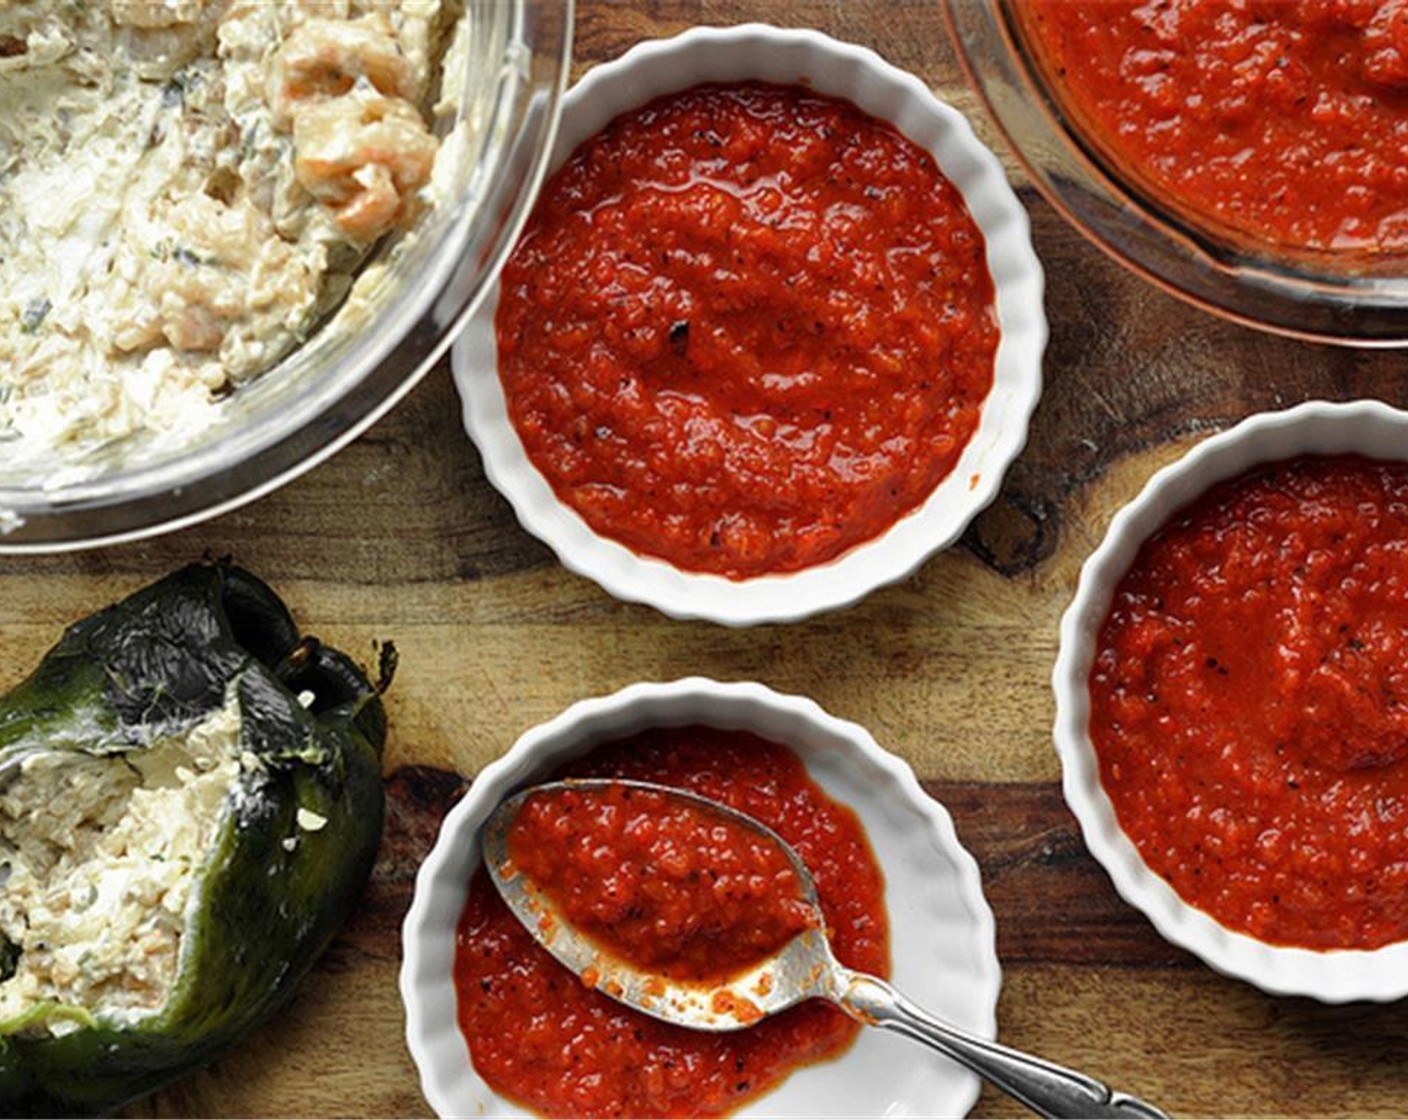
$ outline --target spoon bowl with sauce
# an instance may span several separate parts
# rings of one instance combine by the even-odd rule
[[[590,986],[656,1019],[699,1030],[735,1031],[810,998],[826,999],[863,1024],[887,1029],[928,1045],[973,1071],[1041,1115],[1055,1117],[1165,1117],[1159,1109],[1083,1074],[964,1032],[919,1008],[883,980],[842,966],[832,952],[812,875],[797,851],[763,823],[716,801],[668,786],[621,779],[579,779],[535,785],[503,801],[485,823],[481,841],[488,875],[512,912],[551,954]]]

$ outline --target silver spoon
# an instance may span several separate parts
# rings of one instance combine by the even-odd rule
[[[813,878],[797,852],[772,830],[752,817],[700,795],[652,783],[610,779],[581,779],[542,784],[522,791],[501,803],[485,824],[481,838],[488,875],[515,916],[556,959],[598,989],[625,1004],[665,1022],[701,1030],[722,1031],[741,1029],[809,998],[827,999],[863,1024],[887,1029],[926,1044],[973,1071],[1042,1116],[1082,1118],[1166,1118],[1166,1114],[1136,1097],[1115,1091],[1091,1077],[972,1035],[925,1012],[879,978],[845,968],[834,957],[827,938]],[[813,909],[816,921],[765,961],[719,982],[685,984],[642,970],[608,952],[571,926],[547,897],[512,864],[507,851],[507,830],[528,797],[568,790],[604,790],[614,786],[638,788],[699,805],[769,840],[786,856],[797,877],[800,898]]]

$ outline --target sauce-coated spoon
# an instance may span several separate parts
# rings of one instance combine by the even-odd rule
[[[556,959],[602,992],[657,1019],[700,1030],[725,1031],[748,1027],[759,1019],[810,998],[828,999],[861,1023],[891,1030],[923,1043],[972,1070],[1041,1115],[1050,1117],[1161,1118],[1167,1114],[1135,1097],[1114,1091],[1096,1079],[964,1032],[917,1007],[883,980],[845,968],[835,959],[826,936],[813,878],[797,852],[771,829],[751,817],[705,797],[663,785],[614,779],[585,779],[548,783],[526,789],[500,804],[483,827],[482,844],[489,876],[513,913]],[[767,959],[723,980],[683,983],[646,971],[607,951],[574,928],[551,901],[509,858],[508,830],[527,799],[567,791],[607,790],[613,787],[636,788],[692,804],[758,835],[783,853],[795,873],[801,900],[815,912],[815,922]]]

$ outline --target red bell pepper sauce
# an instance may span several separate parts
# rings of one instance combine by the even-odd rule
[[[683,982],[723,981],[765,960],[814,923],[812,909],[801,896],[801,881],[778,845],[725,815],[657,791],[617,785],[601,789],[553,790],[529,797],[515,817],[506,835],[511,870],[525,875],[566,921],[614,957],[653,973]]]
[[[547,1116],[711,1116],[726,1113],[777,1084],[799,1066],[837,1056],[851,1043],[859,1027],[834,1007],[812,1000],[739,1031],[715,1034],[671,1026],[630,1009],[582,983],[541,948],[509,912],[482,870],[474,877],[459,928],[455,969],[459,1021],[477,1071],[497,1092]],[[884,882],[855,813],[829,799],[810,779],[799,759],[785,747],[742,732],[694,727],[651,731],[600,747],[566,767],[557,777],[634,778],[692,790],[757,817],[795,847],[813,874],[833,947],[844,965],[888,976],[888,924],[883,900]]]
[[[982,234],[928,152],[849,103],[792,86],[699,86],[622,116],[580,147],[548,183],[502,278],[496,326],[500,373],[511,417],[528,455],[559,496],[598,533],[682,568],[740,578],[817,566],[878,535],[923,502],[952,470],[975,429],[991,383],[998,332]]]
[[[1212,489],[1146,543],[1115,593],[1090,678],[1090,730],[1105,785],[1121,825],[1145,859],[1186,901],[1233,929],[1272,943],[1320,949],[1369,949],[1408,938],[1408,464],[1345,458],[1301,458],[1265,467]]]
[[[1220,0],[1034,0],[1014,6],[1061,100],[1098,150],[1177,206],[1260,240],[1301,249],[1391,254],[1408,250],[1408,8],[1399,0],[1270,0],[1236,3]]]

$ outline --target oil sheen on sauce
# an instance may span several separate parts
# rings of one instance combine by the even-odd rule
[[[500,374],[513,423],[528,455],[559,496],[599,534],[684,569],[739,579],[818,566],[879,535],[924,502],[955,465],[974,432],[992,381],[998,332],[983,235],[929,153],[852,104],[798,87],[744,84],[700,87],[661,98],[618,118],[580,147],[547,185],[503,275],[496,324]]]
[[[818,1000],[804,1003],[743,1030],[716,1034],[672,1026],[636,1012],[586,985],[543,950],[511,914],[482,870],[475,875],[459,926],[455,971],[459,1021],[478,1073],[499,1094],[548,1116],[712,1116],[726,1113],[778,1083],[799,1066],[839,1055],[851,1043],[859,1027],[842,1012]],[[691,727],[654,730],[596,748],[554,777],[630,778],[688,789],[742,811],[770,826],[797,850],[813,874],[835,954],[847,966],[888,976],[888,922],[883,901],[884,881],[854,812],[830,800],[808,776],[798,757],[784,746],[741,732]],[[741,867],[752,858],[725,855],[725,866]],[[647,955],[662,948],[647,939]]]
[[[1270,464],[1211,489],[1146,542],[1116,591],[1090,678],[1090,733],[1116,817],[1149,866],[1190,903],[1232,929],[1272,943],[1316,949],[1371,949],[1408,938],[1408,615],[1408,464],[1349,457],[1310,457]]]

